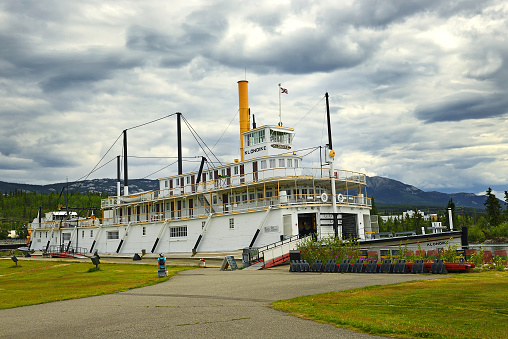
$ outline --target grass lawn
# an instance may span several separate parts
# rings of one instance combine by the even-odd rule
[[[300,297],[288,300],[274,302],[272,306],[277,309],[289,312],[300,317],[372,334],[401,337],[428,338],[508,338],[508,272],[489,271],[489,272],[457,275],[449,278],[411,282],[385,286],[376,286],[339,292]]]
[[[158,278],[157,264],[123,264],[101,263],[97,271],[94,264],[88,263],[61,261],[43,261],[35,260],[29,261],[19,260],[17,266],[10,260],[0,260],[0,309],[17,307],[55,301],[107,294],[155,284],[167,280],[177,272],[198,267],[194,266],[167,266],[168,277]]]

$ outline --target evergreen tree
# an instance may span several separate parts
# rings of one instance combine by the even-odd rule
[[[504,191],[505,197],[504,203],[505,203],[504,220],[507,221],[508,221],[508,191]]]
[[[374,197],[372,197],[371,200],[371,206],[372,204],[371,213],[369,214],[374,215],[379,215],[379,214],[378,210],[376,206]]]
[[[421,215],[416,207],[415,207],[414,211],[413,220],[413,228],[417,234],[421,233],[421,231],[420,230],[422,225],[423,219],[422,215]]]
[[[484,203],[487,214],[487,219],[490,225],[491,226],[495,226],[499,225],[502,221],[502,210],[499,201],[493,193],[492,195],[492,190],[490,186],[486,192],[487,198]]]

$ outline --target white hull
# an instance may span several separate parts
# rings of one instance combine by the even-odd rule
[[[71,222],[61,227],[44,228],[45,224],[33,224],[33,234],[31,248],[36,251],[43,251],[54,246],[63,246],[70,249],[84,249],[86,253],[94,252],[103,253],[122,253],[126,254],[141,253],[165,253],[187,253],[192,252],[200,235],[202,236],[196,251],[201,252],[234,251],[249,247],[259,229],[258,235],[255,240],[252,247],[261,247],[278,241],[286,237],[299,234],[299,226],[302,222],[302,218],[307,219],[314,217],[318,222],[317,233],[322,237],[334,235],[333,227],[319,224],[320,213],[331,213],[331,206],[324,204],[316,204],[311,206],[305,205],[294,205],[253,211],[223,214],[210,217],[203,217],[190,219],[150,222],[130,223],[118,225],[100,225],[96,219],[94,225],[74,227]],[[356,217],[356,226],[358,230],[364,231],[364,219],[368,220],[370,210],[366,207],[361,211],[356,208],[344,206],[340,210],[345,213],[354,213]],[[169,229],[178,230],[179,227],[186,227],[187,235],[176,234]],[[118,231],[118,236],[112,237],[111,232]],[[203,224],[206,224],[206,231],[202,233]]]

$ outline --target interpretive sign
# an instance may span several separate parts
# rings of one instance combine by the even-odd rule
[[[234,256],[225,256],[225,257],[221,266],[220,270],[223,271],[230,267],[231,270],[238,270],[238,267],[235,259]]]

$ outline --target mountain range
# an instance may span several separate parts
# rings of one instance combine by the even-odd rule
[[[405,184],[399,181],[383,177],[374,176],[372,177],[367,177],[367,193],[368,197],[374,197],[376,205],[380,208],[409,208],[416,207],[420,208],[429,207],[438,207],[444,209],[447,205],[449,200],[452,199],[456,207],[461,207],[479,209],[484,209],[484,203],[487,196],[470,193],[454,193],[448,194],[435,191],[427,192],[410,185]],[[82,193],[91,192],[102,192],[111,195],[116,195],[116,179],[109,179],[96,179],[77,182],[68,182],[69,190]],[[38,185],[11,183],[0,181],[0,192],[5,193],[16,191],[21,191],[41,193],[60,192],[68,183],[57,183],[45,185]],[[134,193],[152,190],[157,190],[159,186],[158,180],[146,179],[129,179],[129,192]]]

